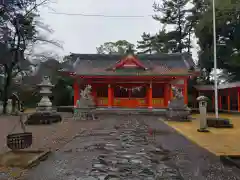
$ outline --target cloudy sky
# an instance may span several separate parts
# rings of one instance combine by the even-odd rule
[[[58,51],[61,55],[71,52],[78,53],[96,53],[96,47],[108,41],[127,40],[132,43],[136,43],[140,38],[141,34],[144,32],[156,33],[161,27],[161,25],[152,19],[150,15],[154,14],[152,6],[155,0],[82,0],[57,0],[57,2],[49,5],[52,8],[42,7],[40,11],[44,22],[49,25],[55,31],[50,37],[63,42],[64,50],[54,49],[54,51]],[[76,15],[65,15],[68,14],[97,14],[110,16],[114,15],[115,16],[145,16],[138,18],[131,18],[91,17]],[[67,13],[64,15],[57,13]]]

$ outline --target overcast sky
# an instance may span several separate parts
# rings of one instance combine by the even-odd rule
[[[44,7],[40,9],[42,20],[51,27],[55,31],[50,37],[63,42],[64,50],[56,50],[62,55],[70,53],[68,52],[81,53],[96,53],[96,47],[106,42],[110,41],[125,40],[135,44],[140,39],[143,32],[155,33],[162,27],[159,23],[152,19],[150,15],[154,14],[152,6],[155,0],[57,0],[57,3],[50,4],[50,7],[54,10]],[[53,10],[59,13],[82,14],[94,14],[115,15],[146,16],[139,18],[126,18],[94,17],[78,16],[68,15],[52,14]]]

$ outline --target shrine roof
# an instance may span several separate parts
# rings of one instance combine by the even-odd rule
[[[61,71],[74,73],[77,75],[104,75],[109,76],[114,75],[119,76],[123,75],[126,76],[143,75],[141,76],[162,75],[186,75],[190,74],[196,70],[196,67],[190,55],[185,53],[181,54],[180,53],[170,54],[149,54],[127,55],[121,55],[113,54],[109,55],[103,54],[73,54],[68,55],[68,60],[64,62]],[[130,68],[126,68],[123,66],[126,60],[131,60],[131,66],[135,65],[135,67]]]

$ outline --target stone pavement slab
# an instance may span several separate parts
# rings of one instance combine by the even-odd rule
[[[208,133],[200,133],[196,131],[199,127],[199,115],[193,115],[193,119],[194,117],[196,119],[191,122],[176,122],[164,121],[165,123],[173,128],[187,138],[193,142],[213,153],[217,155],[240,155],[240,145],[239,141],[240,133],[240,115],[220,114],[220,117],[226,118],[230,119],[234,126],[234,128],[209,128],[210,132]],[[210,114],[207,116],[211,117],[214,117],[214,114]]]
[[[102,162],[109,163],[104,157],[113,158],[110,162],[115,165],[118,160],[116,154],[121,156],[121,153],[126,153],[126,156],[122,160],[123,164],[127,162],[125,158],[134,157],[134,153],[129,155],[129,150],[139,151],[143,157],[145,152],[147,158],[151,153],[145,151],[153,146],[157,146],[161,149],[164,149],[171,153],[170,160],[167,164],[161,162],[159,168],[165,167],[169,173],[180,173],[181,177],[180,179],[191,180],[236,180],[240,179],[240,174],[238,169],[230,167],[223,166],[218,157],[212,154],[206,150],[198,146],[179,134],[173,129],[164,123],[158,120],[158,117],[150,116],[135,115],[133,116],[103,116],[99,124],[89,132],[83,136],[79,136],[61,148],[46,161],[42,163],[27,174],[24,180],[58,180],[95,179],[88,176],[83,177],[83,175],[90,173],[92,168],[100,169],[103,174],[106,174],[105,166],[102,165],[96,160],[100,158]],[[152,144],[145,146],[140,135],[142,131],[141,129],[133,138],[131,128],[125,123],[126,126],[117,126],[124,121],[131,122],[130,117],[141,121],[145,121],[148,127],[156,129],[160,132],[165,132],[157,134],[153,140]],[[102,132],[113,131],[120,131],[125,128],[122,133],[116,136],[104,133]],[[146,161],[146,172],[152,174],[153,170],[149,171],[148,167],[155,167]],[[121,148],[116,150],[114,148],[118,147],[119,143],[126,147],[126,144],[128,147],[123,152]],[[135,163],[146,160],[138,158],[131,162]],[[118,166],[110,168],[111,171],[118,171]],[[176,179],[176,177],[165,177],[166,180]],[[140,171],[144,164],[143,162],[139,167]],[[123,179],[134,179],[132,176],[128,176],[128,178]],[[109,144],[106,152],[106,146],[102,144]],[[154,162],[158,164],[160,162],[155,159]],[[161,155],[157,155],[156,158],[162,157]],[[135,126],[140,124],[136,121]],[[93,171],[94,173],[98,173],[100,171]],[[133,142],[138,142],[138,145],[137,145]],[[128,173],[126,169],[123,172]],[[169,166],[172,168],[167,168]]]

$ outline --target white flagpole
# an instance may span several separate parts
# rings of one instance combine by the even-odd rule
[[[216,23],[215,6],[215,0],[211,0],[214,2],[212,2],[213,6],[212,4],[213,12],[213,37],[214,53],[214,85],[215,99],[214,97],[215,101],[215,115],[217,119],[219,117],[218,108],[218,87],[217,66],[217,55],[216,42],[217,44],[216,39]]]

